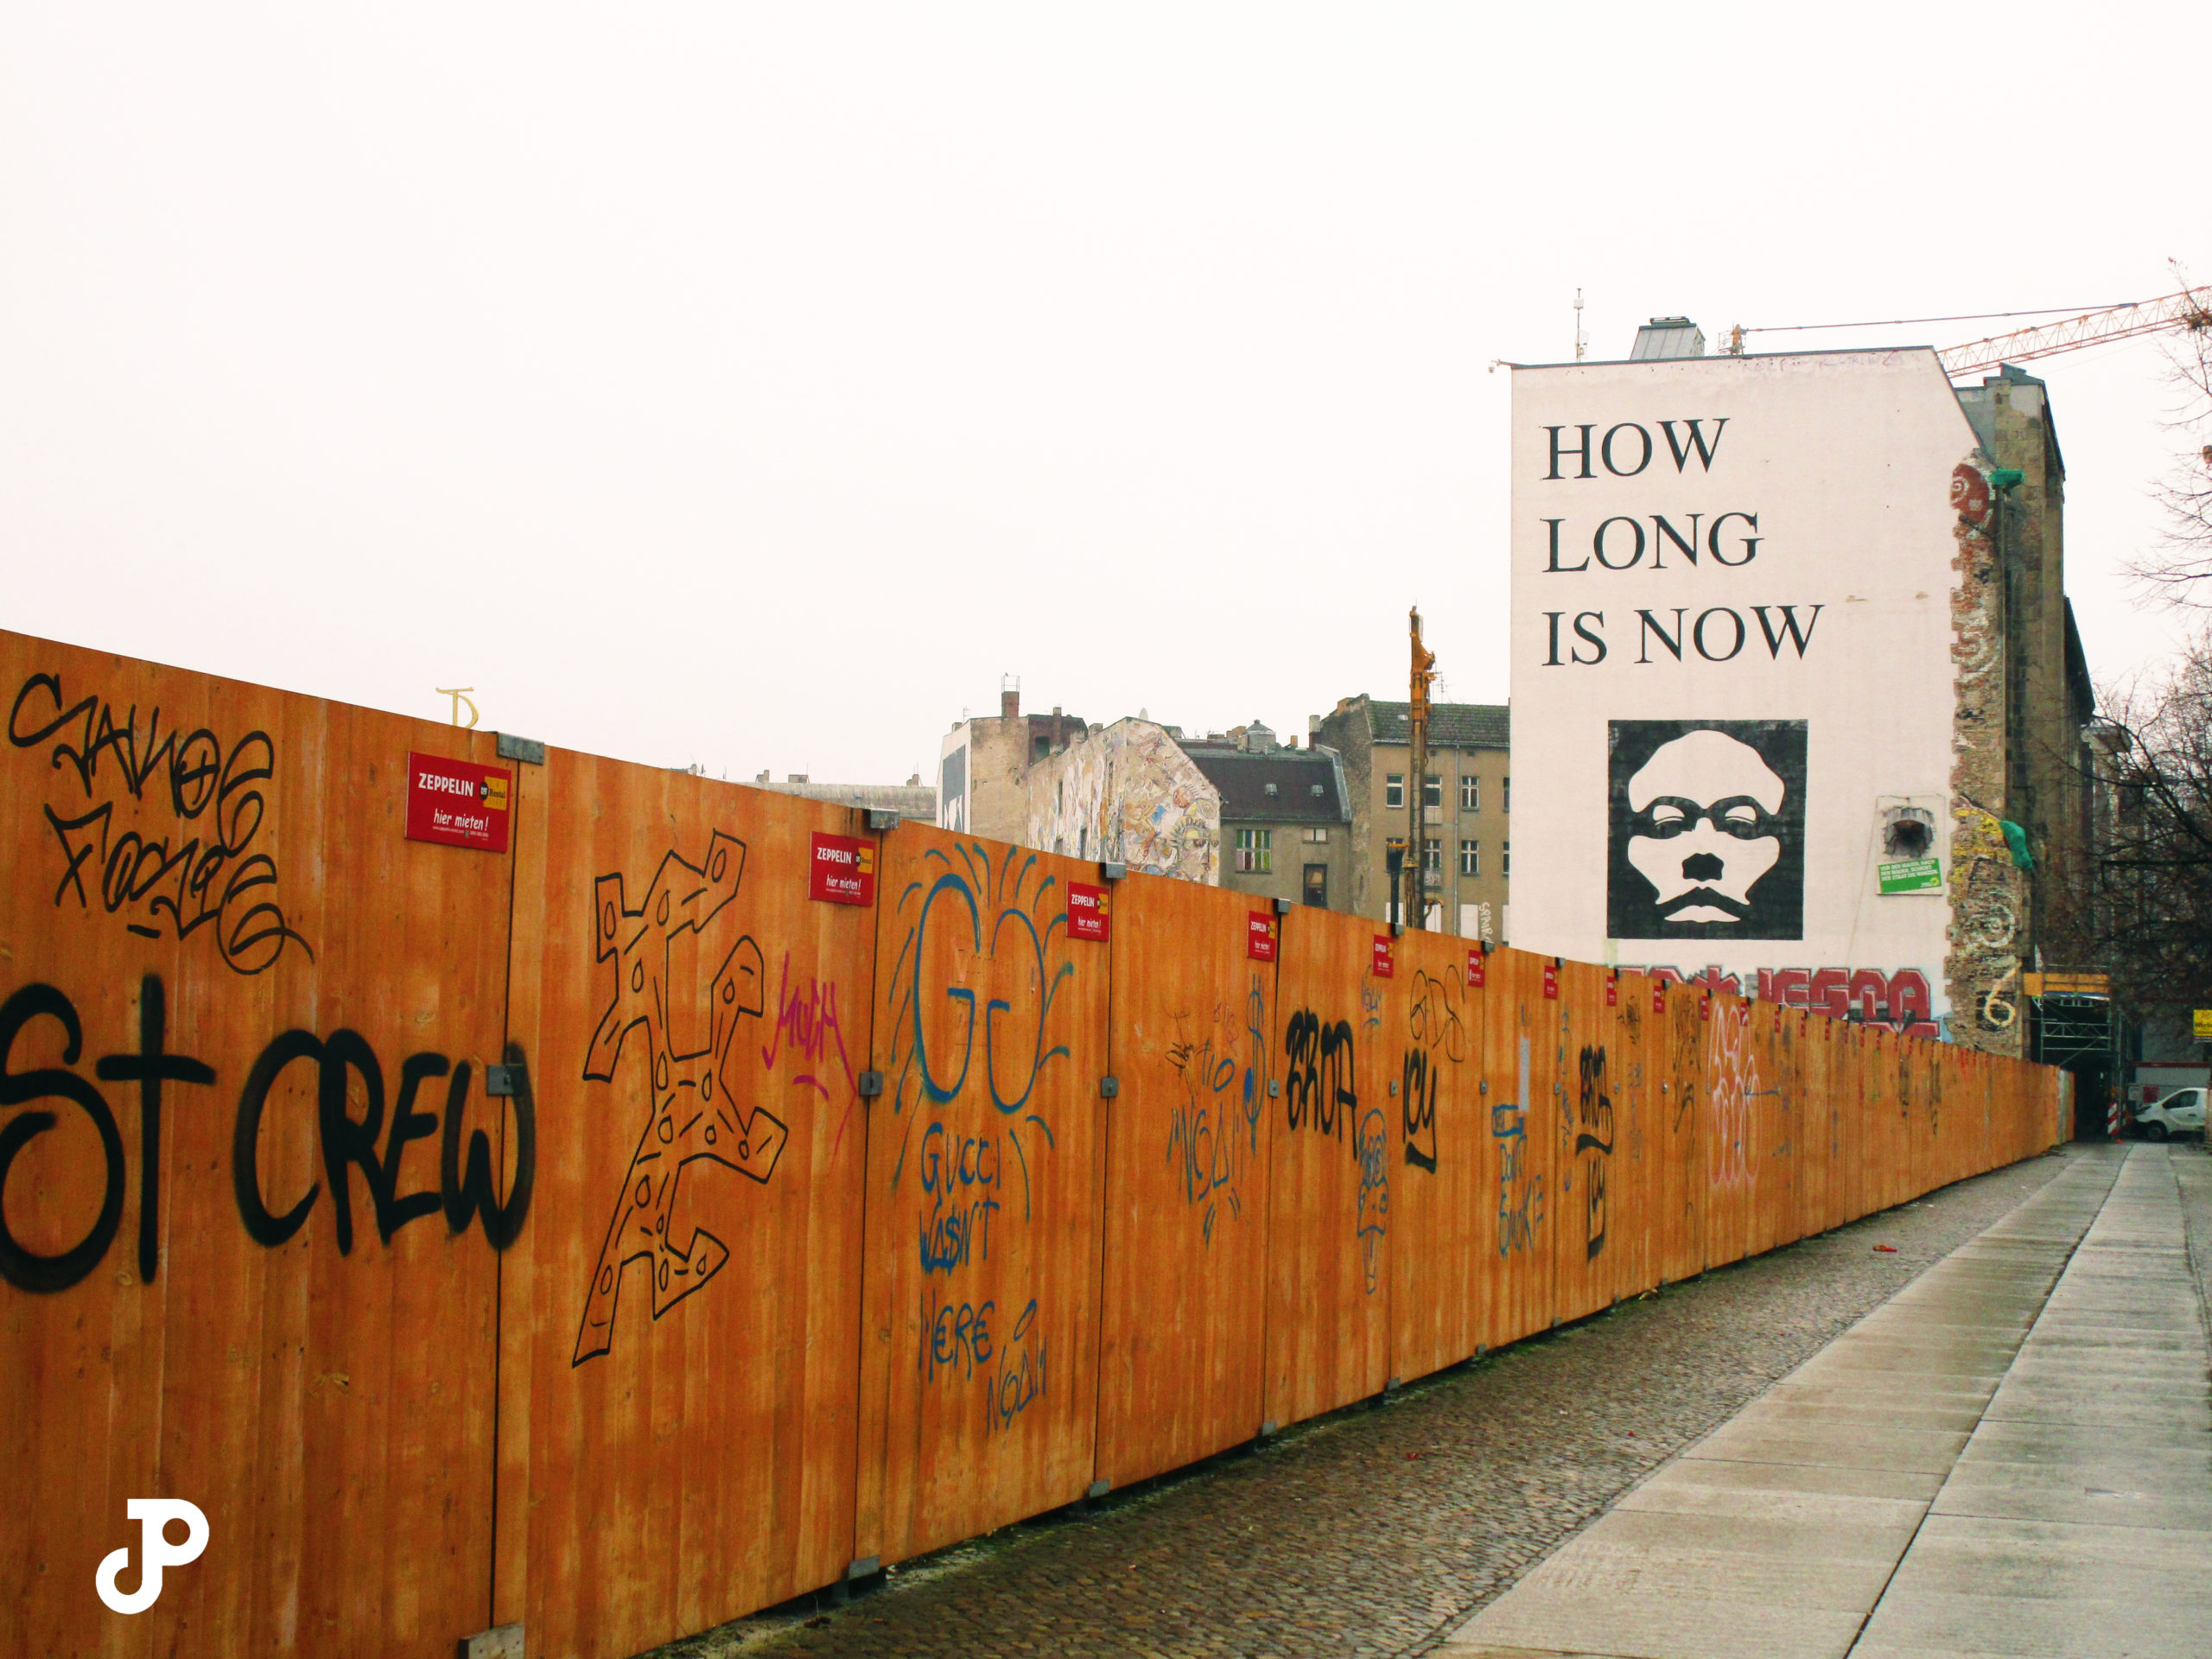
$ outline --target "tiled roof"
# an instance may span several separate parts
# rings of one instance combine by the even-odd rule
[[[1508,706],[1438,702],[1432,704],[1427,738],[1433,747],[1506,749],[1510,747],[1510,711]],[[1370,703],[1373,741],[1401,744],[1410,741],[1410,703],[1374,701]]]
[[[1195,746],[1189,750],[1192,760],[1220,793],[1222,822],[1247,821],[1305,823],[1339,823],[1348,817],[1338,791],[1335,765],[1330,755],[1306,751],[1278,750],[1254,754]],[[1274,796],[1266,791],[1269,783],[1276,785]],[[1323,791],[1318,797],[1312,791],[1318,784]]]

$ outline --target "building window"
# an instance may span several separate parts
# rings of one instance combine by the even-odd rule
[[[1271,830],[1239,830],[1236,833],[1236,868],[1241,873],[1267,874],[1271,872]]]
[[[1480,811],[1480,780],[1478,775],[1468,774],[1460,779],[1459,801],[1461,811],[1472,813]]]
[[[1401,809],[1405,805],[1403,774],[1387,774],[1385,780],[1385,805],[1387,809]]]
[[[1478,876],[1480,873],[1480,842],[1475,839],[1462,839],[1459,843],[1459,872],[1464,876]]]
[[[1326,909],[1327,906],[1327,869],[1325,865],[1306,864],[1303,871],[1303,900],[1306,905]]]
[[[1306,829],[1304,832],[1304,841],[1309,843],[1325,843],[1330,839],[1327,826],[1313,826]]]
[[[1423,837],[1423,867],[1425,870],[1441,872],[1441,839],[1438,837]]]
[[[1049,735],[1036,735],[1032,741],[1032,757],[1033,761],[1042,761],[1050,756],[1051,741]]]
[[[1312,784],[1310,791],[1312,796],[1316,798],[1323,798],[1325,792],[1324,785],[1319,783]]]
[[[1270,798],[1277,797],[1279,792],[1278,786],[1274,782],[1268,782],[1263,785],[1264,794]]]
[[[1502,779],[1502,810],[1510,815],[1510,778],[1507,776]]]
[[[1510,841],[1502,843],[1501,872],[1502,875],[1510,878]]]
[[[1429,773],[1424,775],[1423,786],[1423,805],[1427,808],[1440,808],[1442,799],[1441,779],[1439,774]]]

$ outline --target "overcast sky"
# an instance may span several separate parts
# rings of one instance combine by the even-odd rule
[[[1578,286],[1592,357],[1620,357],[1652,313],[1758,326],[2120,302],[2170,290],[2169,256],[2212,281],[2199,5],[1976,8],[899,6],[247,8],[194,5],[9,7],[0,35],[0,625],[385,709],[442,717],[436,686],[474,685],[486,725],[653,763],[876,782],[933,772],[939,734],[1019,673],[1027,707],[1295,731],[1344,694],[1404,695],[1403,611],[1421,603],[1450,696],[1506,698],[1507,395],[1490,362],[1570,358]],[[2126,343],[2044,363],[2069,467],[2069,583],[2101,677],[2158,656],[2175,624],[2132,607],[2118,567],[2158,533],[2148,489],[2172,448],[2155,348]],[[1755,337],[1754,347],[1958,342],[2010,324]]]

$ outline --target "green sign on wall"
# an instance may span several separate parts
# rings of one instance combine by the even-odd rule
[[[1942,884],[1938,857],[1881,862],[1878,867],[1880,893],[1885,895],[1940,889]]]

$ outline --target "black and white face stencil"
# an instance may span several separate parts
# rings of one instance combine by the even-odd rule
[[[1619,721],[1612,724],[1609,932],[1615,938],[1796,938],[1802,932],[1803,722]]]

